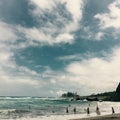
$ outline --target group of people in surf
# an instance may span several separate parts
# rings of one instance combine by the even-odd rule
[[[96,108],[96,113],[97,115],[101,115],[100,108],[99,110],[98,104]],[[85,110],[88,116],[89,114],[90,116],[90,108],[88,106],[86,110]],[[113,107],[111,108],[112,110],[112,115],[116,114],[115,113],[115,111]],[[76,114],[77,110],[76,112],[76,108],[75,106],[73,110],[74,114]],[[69,113],[69,110],[67,106],[66,111],[66,113]],[[90,106],[90,105],[89,104],[89,106]]]
[[[99,107],[97,105],[96,109],[96,113],[97,115],[101,115]],[[90,111],[89,106],[86,111],[87,111],[87,115],[90,115]]]
[[[76,108],[75,106],[73,110],[74,114],[76,114]],[[69,113],[69,110],[67,106],[66,111],[66,113]]]
[[[99,107],[97,105],[96,109],[96,113],[97,115],[101,115],[101,113]],[[113,107],[111,108],[112,112],[112,115],[116,114],[115,113],[115,111]],[[90,115],[90,110],[88,106],[87,111],[87,115]]]

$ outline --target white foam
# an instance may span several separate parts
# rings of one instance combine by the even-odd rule
[[[86,118],[96,116],[96,114],[95,113],[91,113],[93,114],[89,114],[91,115],[89,116],[85,114],[78,114],[64,115],[54,115],[46,116],[42,116],[34,118],[32,118],[28,117],[15,119],[16,120],[67,120],[81,118]],[[8,120],[12,120],[14,119],[10,119]]]
[[[39,116],[34,117],[30,117],[30,114],[29,116],[25,117],[27,116],[20,118],[15,118],[15,120],[67,120],[72,119],[83,118],[97,116],[95,111],[96,107],[96,104],[94,105],[91,104],[89,107],[90,107],[91,112],[90,116],[87,116],[86,113],[87,112],[85,112],[81,114],[76,114],[62,115],[55,115],[55,114],[53,115]],[[101,115],[107,115],[112,113],[111,107],[114,107],[115,111],[115,113],[119,113],[120,111],[120,103],[116,102],[98,102],[97,105],[98,105],[100,109]],[[4,111],[2,112],[6,112],[6,110],[1,110],[1,112]],[[12,120],[14,119],[10,119],[8,120]],[[78,109],[79,111],[81,110],[79,109]],[[9,111],[8,109],[7,111]],[[32,113],[31,115],[32,116]]]

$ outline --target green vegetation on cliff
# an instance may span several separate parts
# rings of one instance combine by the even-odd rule
[[[94,95],[87,96],[87,97],[92,99],[93,98],[97,98],[98,100],[107,101],[114,101],[115,93],[115,91],[111,92],[107,92]]]
[[[77,93],[68,92],[63,94],[62,93],[62,97],[67,98],[72,98],[79,97],[81,96],[77,95]]]
[[[72,98],[76,100],[80,100],[87,99],[89,101],[120,101],[120,82],[115,91],[110,92],[106,92],[97,94],[93,94],[89,96],[80,96],[76,94],[78,93],[72,93],[70,92],[62,94],[62,97],[67,98]]]

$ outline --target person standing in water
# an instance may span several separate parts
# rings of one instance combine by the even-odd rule
[[[114,108],[112,106],[112,115],[115,114]]]
[[[68,106],[66,109],[66,113],[69,113]]]
[[[73,112],[74,110],[74,114],[76,114],[76,107],[74,107]]]
[[[31,110],[31,106],[29,104],[29,110]]]
[[[96,110],[97,115],[100,115],[100,111],[98,106],[97,105]]]
[[[87,115],[90,115],[90,111],[88,106],[87,111]]]

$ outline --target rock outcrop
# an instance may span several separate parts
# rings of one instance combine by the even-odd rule
[[[120,101],[120,82],[117,87],[115,92],[113,101]]]

